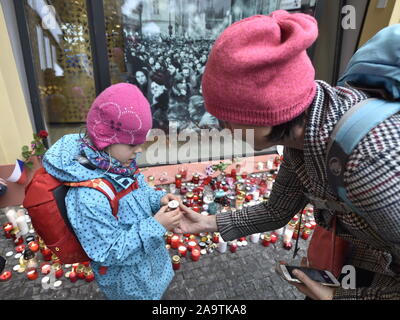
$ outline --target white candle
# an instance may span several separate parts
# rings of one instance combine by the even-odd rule
[[[11,209],[6,212],[6,215],[8,222],[12,223],[12,224],[14,228],[18,228],[17,221],[16,222],[17,217],[17,214],[15,210],[13,209]]]
[[[20,235],[24,236],[25,235],[29,233],[29,227],[27,223],[26,222],[25,216],[21,216],[17,218],[16,221],[18,228],[20,231]]]
[[[221,253],[225,253],[227,249],[227,244],[220,236],[219,242],[217,248],[217,250]]]
[[[275,231],[276,234],[281,235],[284,233],[284,227],[281,228]]]
[[[16,218],[20,217],[24,217],[25,215],[25,209],[19,209],[17,212],[16,216],[18,217]]]
[[[258,201],[259,200],[260,192],[259,190],[255,190],[253,193],[253,199],[254,201]]]
[[[258,243],[260,238],[260,233],[258,233],[250,235],[250,241],[253,243]]]
[[[283,241],[286,242],[290,242],[292,238],[294,232],[294,228],[287,226],[283,236]]]

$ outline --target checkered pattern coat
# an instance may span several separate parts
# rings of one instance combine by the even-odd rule
[[[346,213],[338,213],[337,234],[352,243],[352,249],[346,263],[375,273],[371,287],[345,290],[341,288],[336,290],[334,299],[400,299],[400,114],[396,114],[379,125],[365,136],[353,152],[348,161],[344,177],[347,193],[354,206],[364,214]],[[352,106],[369,97],[362,92],[354,89],[341,87],[333,87],[322,81],[317,81],[317,92],[309,111],[309,118],[306,127],[304,147],[303,151],[285,147],[284,160],[275,181],[269,202],[231,213],[222,213],[217,216],[217,224],[222,236],[225,240],[233,240],[245,235],[279,229],[286,225],[294,215],[304,208],[308,201],[303,193],[309,193],[318,198],[339,201],[328,184],[325,163],[328,140],[337,122]],[[333,212],[326,210],[315,210],[315,217],[318,224],[328,229]]]

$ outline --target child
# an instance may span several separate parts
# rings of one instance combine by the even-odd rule
[[[118,192],[127,188],[137,180],[139,187],[120,200],[117,219],[113,216],[108,199],[96,189],[82,187],[70,188],[65,200],[69,219],[77,237],[85,251],[92,260],[91,265],[99,286],[108,299],[160,299],[173,277],[170,258],[164,243],[163,236],[167,230],[172,230],[178,226],[181,214],[178,209],[171,212],[165,212],[169,201],[177,198],[160,191],[156,191],[147,185],[142,174],[137,172],[136,160],[152,124],[150,106],[138,87],[125,83],[112,86],[103,92],[94,102],[87,116],[87,126],[88,136],[84,137],[74,134],[63,136],[46,154],[42,163],[47,172],[62,181],[76,182],[99,178],[105,178],[111,182]],[[108,267],[106,274],[102,274],[102,266]]]

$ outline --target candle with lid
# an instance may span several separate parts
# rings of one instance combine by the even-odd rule
[[[172,257],[172,262],[173,270],[175,270],[175,271],[180,269],[181,263],[181,258],[178,256],[176,255]]]
[[[194,173],[192,177],[192,183],[197,184],[199,183],[200,179],[200,175],[198,173]]]
[[[62,267],[60,263],[55,263],[52,265],[52,269],[53,269],[55,273],[55,277],[58,279],[62,277],[64,273]]]
[[[271,236],[269,234],[265,234],[263,240],[262,244],[263,244],[264,247],[268,247],[270,245],[271,241]]]
[[[175,178],[175,182],[176,188],[181,188],[182,186],[182,176],[180,174],[176,174]]]

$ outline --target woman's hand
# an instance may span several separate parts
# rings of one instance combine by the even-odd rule
[[[182,234],[187,233],[212,232],[217,231],[217,227],[216,220],[215,216],[205,216],[200,214],[181,204],[180,207],[182,214],[180,224],[174,231],[174,232]]]
[[[293,270],[293,274],[296,278],[302,282],[301,284],[297,283],[290,282],[290,284],[294,285],[297,289],[305,295],[314,300],[333,300],[333,296],[335,292],[335,288],[328,287],[321,284],[311,279],[304,273],[299,270]],[[301,262],[301,267],[308,267],[308,263],[307,258],[303,258]],[[280,264],[287,264],[284,262],[280,262]]]
[[[169,231],[171,231],[179,227],[180,222],[182,215],[182,214],[179,208],[175,210],[171,211],[167,211],[168,207],[169,206],[164,206],[154,215],[154,219],[155,219]]]
[[[161,202],[161,206],[167,206],[170,201],[175,200],[179,202],[180,205],[182,202],[181,198],[179,196],[172,194],[168,194],[162,198],[161,199],[160,204]]]

